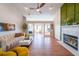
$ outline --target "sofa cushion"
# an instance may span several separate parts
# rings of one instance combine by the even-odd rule
[[[1,47],[0,50],[0,56],[16,56],[17,54],[15,52],[11,51],[4,52]]]
[[[0,56],[3,56],[3,51],[1,47],[0,50]]]
[[[15,37],[14,38],[15,34],[13,33],[9,33],[11,34],[4,35],[0,37],[1,47],[5,52],[8,45],[8,50],[12,44],[13,47],[13,43],[16,42]]]
[[[15,33],[15,37],[25,36],[25,33]]]
[[[8,52],[4,52],[3,55],[4,56],[17,56],[17,54],[15,52],[11,51],[6,51]]]

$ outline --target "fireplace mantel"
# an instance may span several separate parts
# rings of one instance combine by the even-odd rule
[[[69,34],[70,35],[79,36],[79,25],[68,25],[70,26],[67,25],[65,26],[61,26],[61,29],[62,33]]]
[[[61,41],[64,44],[65,44],[63,40],[63,34],[68,34],[69,35],[75,36],[78,37],[78,51],[74,49],[71,49],[71,47],[70,48],[69,47],[67,49],[69,50],[70,49],[70,52],[72,50],[73,53],[79,55],[79,25],[66,25],[66,26],[61,26]],[[76,51],[74,52],[74,51]],[[73,50],[74,50],[74,51]]]

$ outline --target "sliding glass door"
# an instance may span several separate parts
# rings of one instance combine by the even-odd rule
[[[28,26],[28,31],[29,35],[37,34],[41,34],[45,36],[50,36],[51,28],[51,27],[50,23],[29,23]]]
[[[40,23],[36,23],[34,24],[35,30],[34,32],[36,33],[43,34],[44,32],[44,24]]]

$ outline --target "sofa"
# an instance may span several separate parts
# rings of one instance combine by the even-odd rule
[[[11,48],[16,47],[14,46],[19,46],[19,41],[24,39],[24,37],[23,36],[17,37],[15,37],[15,33],[11,33],[0,37],[0,42],[2,43],[0,43],[3,50],[6,51]]]
[[[2,49],[2,52],[0,51],[0,53],[2,53],[5,56],[6,55],[7,56],[7,55],[17,55],[17,53],[18,53],[18,57],[20,55],[21,56],[22,55],[23,56],[23,55],[28,55],[29,53],[28,53],[28,50],[27,47],[20,47],[19,42],[20,40],[23,40],[26,37],[23,35],[17,37],[15,36],[15,33],[11,33],[0,37],[0,49]],[[23,53],[21,54],[21,53],[19,53],[22,49]],[[16,52],[19,51],[19,52]],[[15,51],[16,50],[16,51]],[[24,52],[25,51],[25,52]]]

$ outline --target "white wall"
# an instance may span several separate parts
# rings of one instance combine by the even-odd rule
[[[46,14],[48,13],[44,14],[35,15],[25,16],[27,17],[27,21],[53,21],[54,16],[52,15],[54,14]]]
[[[55,38],[59,40],[60,40],[60,9],[56,12],[55,16],[54,21],[55,33]]]
[[[22,16],[19,11],[19,10],[16,9],[15,6],[14,6],[11,4],[0,4],[0,22],[7,23],[11,23],[16,25],[16,30],[14,31],[6,31],[6,33],[4,32],[0,32],[0,35],[7,34],[13,32],[22,32],[22,28],[21,30],[22,26],[23,20]]]

